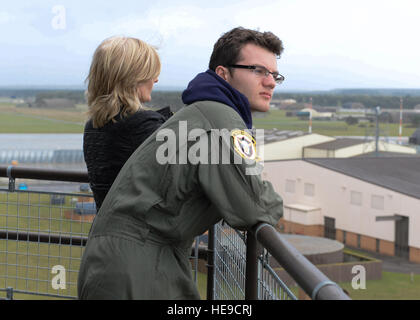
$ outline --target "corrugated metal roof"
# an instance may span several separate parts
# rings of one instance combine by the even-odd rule
[[[264,132],[264,143],[270,143],[284,140],[294,138],[300,136],[306,135],[307,133],[300,131],[279,130],[275,129],[265,129]]]
[[[420,154],[414,153],[407,153],[397,152],[383,151],[379,151],[378,153],[378,157],[403,157],[420,157]],[[376,152],[374,151],[366,153],[365,153],[354,156],[351,158],[360,158],[367,157],[371,158],[372,157],[376,157]]]
[[[375,158],[341,158],[303,159],[304,161],[350,176],[415,198],[420,199],[420,157],[408,157],[388,158],[379,157]]]

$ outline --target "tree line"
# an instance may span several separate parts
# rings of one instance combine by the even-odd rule
[[[311,97],[313,106],[342,106],[347,103],[361,103],[366,108],[374,108],[378,106],[385,109],[400,109],[400,98],[403,98],[403,109],[413,109],[416,105],[420,105],[420,96],[411,96],[407,95],[402,97],[398,96],[379,95],[345,94],[316,94],[304,93],[306,94],[298,93],[282,93],[280,94],[275,94],[273,98],[276,99],[294,99],[298,103],[309,103]]]
[[[299,92],[283,93],[275,93],[272,99],[294,99],[298,103],[309,103],[311,97],[314,106],[342,106],[348,103],[360,103],[367,108],[375,108],[377,105],[384,109],[400,109],[400,98],[403,98],[403,105],[404,109],[411,109],[420,104],[420,90],[410,89],[381,90],[379,89],[363,89],[353,90],[349,89],[347,90],[336,90],[321,92],[309,92],[303,93]],[[0,96],[7,97],[28,98],[35,97],[36,102],[48,98],[66,98],[77,103],[86,103],[84,90],[47,90],[25,89],[0,89]],[[146,105],[155,108],[161,108],[169,105],[173,111],[177,111],[184,105],[181,98],[182,91],[164,91],[154,90],[152,93],[152,101]]]

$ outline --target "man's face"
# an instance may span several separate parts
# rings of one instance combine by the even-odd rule
[[[265,77],[258,76],[251,70],[234,68],[231,73],[227,72],[226,80],[229,84],[247,97],[249,101],[251,110],[254,111],[264,112],[268,111],[276,83],[272,75]],[[239,65],[262,66],[272,72],[278,71],[276,55],[268,50],[254,44],[249,43],[242,48],[239,56],[240,60],[235,63]]]

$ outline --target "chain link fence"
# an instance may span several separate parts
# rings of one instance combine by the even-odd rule
[[[217,224],[215,228],[214,245],[214,300],[241,300],[245,299],[246,274],[247,259],[246,261],[246,238],[247,234],[234,229],[221,222]],[[297,299],[291,290],[287,287],[268,263],[268,254],[264,250],[258,259],[258,300],[295,300]]]
[[[77,193],[59,193],[24,191],[18,190],[10,193],[7,189],[0,189],[0,290],[10,297],[12,290],[14,298],[23,299],[35,299],[43,297],[60,298],[77,298],[77,277],[85,240],[88,234],[93,217],[96,212],[91,194]]]
[[[66,193],[20,190],[12,192],[4,187],[0,192],[0,298],[19,299],[77,299],[77,277],[81,259],[92,221],[96,213],[92,193]],[[215,227],[214,300],[238,300],[245,298],[246,266],[246,234],[219,223]],[[296,299],[262,257],[260,256],[258,286],[260,299]],[[192,265],[194,279],[197,283],[198,246],[192,249]]]

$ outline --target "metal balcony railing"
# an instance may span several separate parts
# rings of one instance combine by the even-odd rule
[[[91,223],[91,215],[75,214],[76,207],[89,213],[92,208],[93,198],[91,193],[48,191],[20,190],[16,186],[16,179],[23,179],[84,183],[88,182],[87,172],[81,171],[73,171],[27,168],[10,166],[0,167],[0,177],[6,178],[7,185],[0,189],[0,291],[4,291],[7,299],[17,298],[22,299],[33,297],[75,299],[78,269]],[[219,222],[209,230],[207,247],[199,246],[197,238],[192,250],[192,257],[195,281],[197,281],[198,259],[207,260],[207,300],[237,299],[296,299],[295,295],[282,281],[277,274],[270,266],[266,258],[267,254],[271,254],[305,292],[313,299],[349,299],[337,285],[332,282],[292,246],[288,244],[274,228],[266,224],[261,224],[246,232],[241,232]],[[60,270],[65,270],[65,280],[59,278]]]

